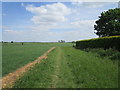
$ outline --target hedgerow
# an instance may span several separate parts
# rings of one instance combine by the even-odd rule
[[[90,39],[86,40],[76,41],[76,48],[82,49],[91,48],[102,48],[106,49],[113,48],[120,51],[120,36],[107,36],[109,37],[105,37]]]

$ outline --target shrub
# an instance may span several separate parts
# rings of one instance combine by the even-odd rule
[[[77,41],[76,44],[76,48],[82,49],[91,48],[101,48],[106,49],[113,48],[120,51],[120,36],[108,36],[110,37],[105,37],[92,39],[86,40]]]
[[[120,52],[113,54],[110,58],[110,59],[115,60],[120,60]]]
[[[111,48],[109,49],[103,50],[105,49],[99,48],[95,49],[87,48],[88,49],[84,49],[84,51],[89,52],[95,53],[99,55],[97,56],[100,56],[102,58],[106,57],[112,60],[120,60],[120,52],[116,50]]]
[[[10,42],[13,43],[13,41]]]

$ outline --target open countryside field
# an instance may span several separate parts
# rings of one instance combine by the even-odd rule
[[[5,50],[11,50],[13,50],[9,48],[12,47],[16,48],[16,50],[12,49],[14,50],[14,53],[11,53],[13,57],[11,62],[8,63],[7,60],[10,60],[8,59],[2,59],[7,61],[6,62],[4,61],[3,65],[12,64],[7,67],[7,66],[3,68],[3,72],[6,73],[16,70],[16,69],[21,67],[27,63],[32,61],[34,60],[41,55],[48,49],[53,46],[54,46],[58,47],[50,53],[47,59],[45,59],[41,60],[41,63],[35,65],[35,67],[34,67],[24,74],[20,79],[16,81],[13,87],[16,88],[114,88],[118,87],[118,65],[117,61],[113,61],[107,58],[102,58],[97,56],[97,54],[89,52],[82,51],[78,49],[73,48],[71,43],[26,43],[26,45],[21,46],[19,42],[18,44],[12,44],[14,45],[9,44]],[[21,54],[24,55],[23,58],[19,59],[17,57],[19,56],[15,56],[18,52],[19,54],[19,50],[21,50]],[[26,47],[28,49],[25,53],[25,48],[21,49],[22,47]],[[21,63],[17,60],[22,60]],[[13,67],[14,65],[14,69],[13,69],[9,67]],[[5,44],[3,49],[4,51],[5,46]],[[8,54],[8,55],[9,56],[11,54]],[[29,56],[26,55],[30,54],[29,55]],[[11,51],[8,52],[10,53]]]
[[[58,89],[57,88],[101,88],[119,88],[119,83],[120,61],[120,6],[120,2],[115,1],[110,3],[108,0],[104,2],[100,1],[91,2],[83,1],[83,0],[79,2],[74,0],[70,0],[69,2],[57,1],[53,1],[49,2],[36,2],[32,1],[24,2],[2,2],[2,25],[0,43],[3,48],[0,48],[2,60],[2,62],[0,62],[2,70],[2,75],[0,80],[0,84],[2,81],[2,88],[41,88],[39,89],[45,88],[47,89],[52,88]]]
[[[2,43],[0,43],[0,87],[2,87]]]
[[[21,44],[23,43],[3,43],[2,48],[2,76],[4,76],[9,73],[14,71],[19,68],[20,68],[30,62],[35,60],[36,59],[40,56],[44,54],[47,50],[54,46],[57,46],[62,45],[59,43],[24,43],[24,45]],[[68,43],[67,44],[61,44],[63,45],[68,45],[68,46],[72,44]]]

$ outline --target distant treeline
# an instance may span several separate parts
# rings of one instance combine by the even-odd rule
[[[86,40],[76,41],[76,48],[82,49],[91,48],[102,48],[106,49],[113,48],[120,51],[120,36],[108,36],[110,37],[105,37],[92,39]]]
[[[58,43],[56,42],[6,42],[2,41],[1,43]]]
[[[69,42],[2,42],[4,41],[0,42],[1,43],[75,43],[75,41]]]

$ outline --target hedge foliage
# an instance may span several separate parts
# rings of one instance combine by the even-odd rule
[[[102,48],[107,49],[112,48],[116,49],[120,51],[120,36],[108,36],[110,37],[105,37],[90,39],[86,40],[76,41],[76,48],[82,49],[91,48]]]

